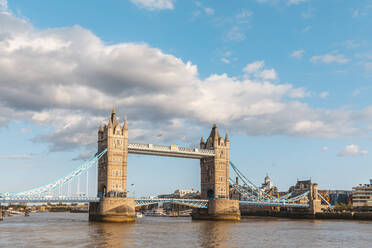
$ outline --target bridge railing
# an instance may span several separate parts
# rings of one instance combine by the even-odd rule
[[[67,202],[71,203],[76,202],[97,202],[101,199],[97,197],[76,197],[60,196],[58,197],[10,197],[0,198],[0,203],[37,203],[58,202]]]
[[[188,153],[192,154],[193,153],[202,154],[210,156],[214,156],[214,150],[202,149],[194,148],[180,147],[176,145],[167,146],[163,145],[148,144],[134,143],[129,143],[128,145],[128,149],[154,151],[154,152],[159,151],[168,152],[172,153],[173,152],[184,153]]]

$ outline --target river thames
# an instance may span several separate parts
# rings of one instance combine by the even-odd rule
[[[0,224],[0,247],[143,247],[258,247],[372,247],[372,222],[364,221],[291,220],[287,219],[254,218],[244,219],[239,223],[199,221],[193,221],[189,218],[153,217],[145,217],[139,220],[134,224],[120,224],[94,223],[88,222],[88,215],[79,213],[31,213],[30,217],[19,216],[7,217]]]

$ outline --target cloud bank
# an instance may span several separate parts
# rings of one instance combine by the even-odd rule
[[[213,74],[204,79],[199,77],[197,65],[189,61],[184,61],[159,49],[144,43],[123,43],[108,45],[90,31],[79,26],[39,30],[28,22],[3,11],[0,15],[0,93],[0,126],[4,126],[15,119],[53,128],[51,132],[46,135],[35,137],[34,141],[49,143],[51,152],[82,147],[95,147],[97,127],[100,120],[105,120],[114,106],[122,118],[126,114],[129,120],[130,136],[131,141],[165,143],[183,140],[197,143],[201,134],[215,122],[231,132],[250,135],[282,135],[331,138],[365,133],[364,124],[371,120],[372,108],[354,111],[342,109],[329,109],[313,108],[302,100],[309,96],[305,89],[294,87],[290,84],[280,83],[278,73],[272,68],[266,67],[264,61],[253,62],[242,68],[241,75]],[[164,135],[158,137],[158,132]]]

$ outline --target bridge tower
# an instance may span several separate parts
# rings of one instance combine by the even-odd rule
[[[201,174],[201,199],[229,199],[229,157],[230,143],[227,133],[225,139],[221,137],[217,128],[216,124],[214,124],[206,143],[202,137],[200,144],[200,149],[207,149],[214,150],[215,156],[208,158],[203,158],[200,160]]]
[[[113,108],[108,124],[103,127],[101,122],[98,133],[98,153],[100,153],[107,148],[107,153],[98,161],[98,197],[107,196],[119,196],[123,197],[127,195],[126,185],[127,183],[127,167],[128,145],[128,127],[125,119],[123,126],[120,126],[116,116],[115,110]]]
[[[116,116],[115,110],[113,109],[109,119],[108,124],[103,127],[101,122],[98,133],[98,154],[107,148],[107,153],[98,161],[98,197],[100,197],[100,203],[91,203],[89,211],[89,218],[93,221],[118,222],[131,222],[135,220],[135,204],[133,198],[127,198],[127,167],[128,145],[128,130],[127,121],[124,120],[123,126],[120,125]]]
[[[236,200],[229,200],[229,161],[230,143],[227,133],[225,138],[221,137],[217,128],[216,124],[214,124],[210,134],[206,141],[201,137],[200,149],[205,149],[214,150],[214,157],[207,157],[200,159],[201,177],[201,198],[209,200],[207,210],[203,209],[198,209],[193,212],[193,219],[225,220],[240,220],[239,202]]]

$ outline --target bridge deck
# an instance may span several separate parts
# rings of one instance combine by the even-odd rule
[[[214,157],[214,150],[201,149],[193,148],[180,147],[176,145],[166,146],[162,145],[146,144],[132,143],[128,143],[128,153],[134,154],[149,155],[163,156],[174,157],[187,158],[196,159],[200,159],[204,157]]]
[[[73,203],[82,203],[95,202],[99,202],[100,198],[96,197],[7,197],[5,198],[0,198],[0,203],[43,203],[54,202]]]
[[[46,203],[50,202],[73,203],[80,203],[99,202],[100,198],[96,197],[8,197],[4,198],[0,198],[0,203]],[[196,199],[186,199],[164,198],[139,198],[135,200],[136,206],[142,206],[155,204],[160,203],[174,203],[199,208],[207,208],[208,204],[208,200]],[[302,208],[307,208],[310,206],[307,204],[300,204],[281,202],[272,202],[250,201],[239,201],[239,204],[243,205],[264,206],[277,206],[281,207]]]

